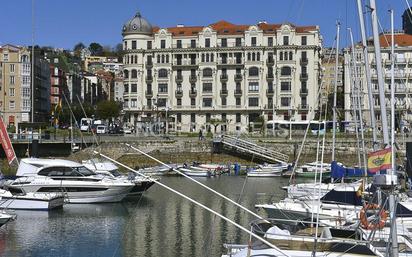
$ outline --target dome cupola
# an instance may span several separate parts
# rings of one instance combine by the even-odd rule
[[[122,34],[123,36],[133,34],[138,34],[151,35],[152,33],[152,26],[146,19],[141,16],[140,12],[137,12],[137,13],[132,19],[125,23],[122,30]]]

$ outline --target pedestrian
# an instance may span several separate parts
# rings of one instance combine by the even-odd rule
[[[199,140],[201,141],[203,138],[203,134],[201,128],[199,131]]]

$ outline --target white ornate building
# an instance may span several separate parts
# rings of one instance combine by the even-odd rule
[[[269,24],[261,21],[256,25],[237,25],[222,21],[206,26],[180,26],[169,28],[161,28],[153,27],[139,13],[123,26],[124,70],[124,110],[126,120],[132,124],[147,124],[157,120],[163,122],[167,116],[169,131],[195,132],[208,127],[210,123],[220,123],[216,130],[245,132],[261,116],[266,120],[271,120],[275,111],[275,119],[288,120],[300,120],[311,119],[318,104],[318,90],[320,83],[321,61],[320,57],[322,41],[318,26],[297,27],[291,24]]]

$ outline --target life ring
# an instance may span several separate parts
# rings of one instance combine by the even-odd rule
[[[360,214],[360,220],[362,228],[370,230],[381,229],[384,227],[388,216],[388,214],[382,207],[382,210],[378,204],[368,203],[361,209]],[[380,209],[378,216],[379,216],[379,222],[369,222],[366,214],[368,210],[378,210]]]

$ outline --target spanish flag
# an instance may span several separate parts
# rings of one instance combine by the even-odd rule
[[[371,173],[375,173],[382,170],[390,169],[391,167],[391,159],[392,157],[391,152],[392,148],[387,148],[385,149],[373,152],[368,155],[368,171]]]

